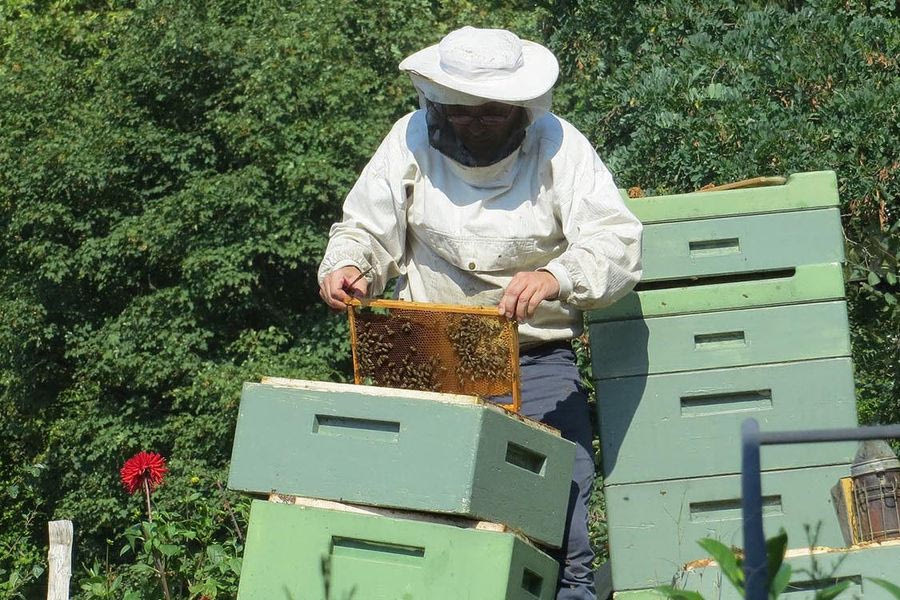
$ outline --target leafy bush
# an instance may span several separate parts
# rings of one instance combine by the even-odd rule
[[[80,582],[81,597],[85,600],[116,599],[133,600],[162,598],[155,560],[159,555],[167,573],[167,585],[172,598],[207,598],[234,597],[237,591],[243,545],[242,535],[233,525],[233,515],[245,524],[249,509],[249,499],[234,496],[236,516],[225,508],[219,493],[206,482],[198,482],[192,492],[182,499],[178,512],[153,511],[153,523],[143,520],[125,530],[120,538],[109,541],[108,549],[113,555],[94,560],[85,570]],[[118,557],[123,557],[129,562],[125,568],[114,568]]]

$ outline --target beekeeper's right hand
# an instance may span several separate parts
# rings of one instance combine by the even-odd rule
[[[347,302],[354,297],[365,297],[368,289],[368,281],[364,278],[359,278],[361,270],[354,266],[346,266],[326,274],[320,285],[320,295],[323,300],[330,308],[340,311],[346,310]]]

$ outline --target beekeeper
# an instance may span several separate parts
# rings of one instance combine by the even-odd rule
[[[371,296],[381,294],[390,280],[397,277],[396,297],[412,301],[498,306],[498,312],[519,321],[522,413],[551,425],[578,446],[564,547],[556,555],[561,564],[558,599],[595,599],[587,519],[594,472],[589,412],[569,340],[583,332],[582,310],[606,306],[626,294],[640,278],[641,223],[625,208],[611,174],[585,137],[568,122],[550,113],[552,89],[558,75],[558,63],[549,49],[504,30],[464,27],[402,61],[399,68],[409,74],[420,98],[420,109],[401,118],[387,135],[345,199],[342,221],[332,226],[329,243],[319,269],[320,296],[332,308],[343,309],[350,295]]]

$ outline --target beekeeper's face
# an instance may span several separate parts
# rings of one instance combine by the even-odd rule
[[[475,106],[453,105],[437,105],[453,128],[457,137],[474,156],[490,156],[506,143],[514,129],[519,125],[524,116],[523,107],[496,102],[489,102]]]

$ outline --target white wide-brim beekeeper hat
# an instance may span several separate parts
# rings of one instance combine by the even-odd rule
[[[398,68],[409,73],[415,85],[435,102],[444,98],[433,98],[432,95],[448,96],[447,91],[459,92],[449,96],[464,100],[466,96],[476,99],[516,104],[524,104],[543,98],[548,98],[559,73],[558,63],[552,52],[540,44],[521,39],[512,32],[500,29],[481,29],[467,26],[447,34],[439,43],[416,52],[402,61]],[[455,101],[448,103],[473,104],[473,101]]]

